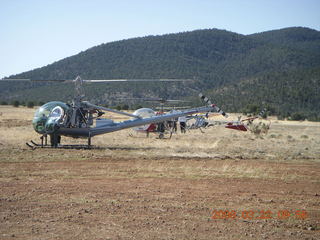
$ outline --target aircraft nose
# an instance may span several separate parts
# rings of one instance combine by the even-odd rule
[[[33,126],[35,131],[40,134],[44,134],[45,133],[45,129],[46,119],[40,118],[41,119],[37,118],[33,120]]]
[[[45,126],[45,132],[50,134],[51,133],[52,133],[58,129],[58,125],[56,121],[53,119],[51,119],[49,118],[46,123]]]

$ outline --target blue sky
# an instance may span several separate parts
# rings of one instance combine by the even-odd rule
[[[209,28],[224,29],[243,34],[247,34],[295,26],[302,26],[320,30],[320,1],[316,0],[190,0],[161,0],[157,1],[147,0],[63,0],[0,0],[0,78],[47,65],[53,62],[78,53],[89,48],[104,43],[124,39],[149,35],[156,35]]]

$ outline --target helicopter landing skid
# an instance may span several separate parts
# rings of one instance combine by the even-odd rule
[[[31,140],[29,144],[29,142],[26,142],[26,145],[33,150],[37,149],[38,148],[47,148],[64,149],[93,149],[97,148],[91,145],[64,145],[58,144],[57,146],[45,145],[38,144]]]

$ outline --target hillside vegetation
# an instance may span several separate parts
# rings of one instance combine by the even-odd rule
[[[153,83],[145,84],[131,83],[93,84],[86,86],[86,98],[96,103],[112,106],[118,104],[119,100],[128,97],[158,97],[194,99],[199,91],[203,91],[211,97],[216,103],[227,111],[239,111],[245,109],[248,105],[267,106],[276,114],[286,117],[298,112],[309,118],[315,119],[319,118],[320,104],[319,98],[320,80],[320,31],[299,27],[295,27],[248,35],[244,35],[217,29],[211,29],[158,36],[149,36],[102,44],[44,67],[12,76],[10,78],[50,79],[73,79],[78,75],[86,79],[141,78],[191,78],[196,80],[190,83]],[[60,100],[69,101],[73,94],[72,85],[43,83],[39,84],[23,82],[2,82],[0,88],[0,100],[9,102],[13,100],[36,101]],[[136,103],[129,101],[129,106]]]

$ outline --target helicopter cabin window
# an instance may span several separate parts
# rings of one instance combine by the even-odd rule
[[[49,116],[49,117],[53,118],[60,119],[62,118],[64,114],[64,110],[59,106],[55,106],[57,107],[53,108]]]
[[[50,116],[50,111],[48,109],[41,107],[35,112],[34,118],[40,118],[38,117],[42,118],[40,117],[48,118],[49,114]]]

